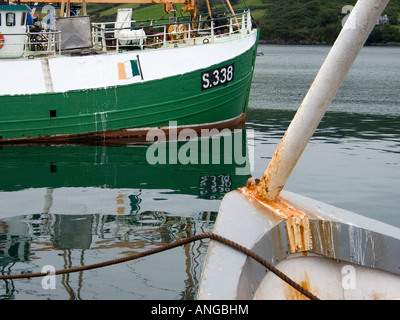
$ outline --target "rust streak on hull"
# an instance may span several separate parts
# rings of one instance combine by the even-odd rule
[[[4,139],[0,139],[0,146],[5,145],[51,145],[74,144],[91,145],[95,144],[108,145],[119,145],[131,143],[142,143],[149,142],[146,138],[149,131],[153,129],[159,129],[163,131],[168,141],[171,127],[166,126],[164,127],[158,127],[138,128],[100,131],[78,134],[43,136],[18,138]],[[215,123],[194,125],[185,125],[176,127],[176,132],[178,135],[180,131],[187,129],[191,129],[198,133],[202,130],[207,130],[216,129],[220,130],[228,128],[229,129],[243,129],[244,127],[246,115],[242,114],[234,119],[232,119]]]
[[[254,178],[250,178],[247,183],[246,187],[239,188],[239,191],[246,195],[247,197],[256,201],[264,207],[273,212],[283,219],[287,220],[288,219],[294,217],[301,219],[305,217],[304,213],[296,209],[288,203],[279,197],[275,201],[270,201],[266,200],[259,195],[256,190],[258,181],[254,183]]]
[[[245,187],[239,188],[240,193],[241,192],[248,198],[255,201],[270,212],[278,216],[285,221],[285,224],[287,232],[288,242],[291,253],[304,252],[312,249],[312,238],[310,225],[308,216],[304,213],[298,210],[288,203],[279,197],[272,201],[266,199],[259,195],[258,190],[258,185],[259,181],[258,179],[250,178]]]

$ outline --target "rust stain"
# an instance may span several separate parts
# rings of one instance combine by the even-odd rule
[[[276,200],[272,201],[265,200],[267,199],[258,193],[260,189],[264,190],[264,188],[260,188],[260,183],[264,182],[254,178],[249,178],[246,185],[247,186],[237,189],[241,192],[248,198],[255,201],[259,204],[286,221],[286,226],[289,245],[292,253],[306,251],[312,248],[311,230],[308,217],[302,212],[298,210],[282,199],[278,197]]]
[[[39,145],[46,144],[57,145],[74,144],[78,143],[84,145],[97,145],[100,141],[103,146],[116,145],[123,145],[130,143],[146,142],[147,132],[153,128],[148,128],[141,128],[121,129],[100,131],[78,134],[61,134],[57,135],[15,138],[7,138],[0,139],[0,145]],[[181,130],[192,129],[200,133],[202,129],[226,129],[244,128],[246,116],[245,114],[241,114],[241,115],[231,120],[203,124],[196,126],[187,125],[178,127],[178,134]],[[169,126],[164,127],[159,127],[159,129],[163,130],[169,140]]]
[[[285,282],[285,289],[284,291],[286,295],[285,298],[287,300],[311,300],[297,290]],[[313,293],[312,288],[307,272],[304,272],[304,276],[302,280],[303,281],[295,281],[302,287],[306,290]]]
[[[307,216],[302,219],[295,217],[291,217],[286,220],[286,226],[290,249],[292,253],[301,252],[309,250],[312,248],[311,228],[310,227],[309,220]]]
[[[335,243],[334,230],[332,230],[333,226],[330,221],[320,220],[322,221],[317,221],[317,229],[318,231],[314,233],[315,235],[314,240],[314,244],[317,249],[318,247],[322,254],[328,257],[335,258]]]
[[[286,131],[282,139],[269,163],[267,168],[263,174],[260,181],[259,179],[256,184],[253,184],[254,193],[261,199],[265,199],[267,201],[275,201],[278,196],[284,185],[275,185],[278,179],[273,179],[273,176],[279,175],[279,170],[278,169],[280,166],[282,155],[285,152],[281,151],[285,148],[285,139],[287,141],[288,131]]]
[[[244,194],[249,198],[257,202],[269,210],[274,212],[283,219],[287,219],[292,217],[296,217],[302,220],[306,215],[304,213],[296,209],[288,203],[282,199],[278,197],[275,201],[267,201],[257,193],[257,189],[265,189],[263,188],[258,188],[259,183],[264,183],[258,179],[250,178],[247,182],[246,186],[238,189],[238,190]]]

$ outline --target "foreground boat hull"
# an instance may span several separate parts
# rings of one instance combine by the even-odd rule
[[[100,139],[143,135],[151,127],[168,127],[173,120],[178,127],[201,127],[235,125],[243,121],[247,108],[257,49],[258,35],[252,34],[245,51],[233,57],[215,63],[217,58],[207,59],[204,65],[194,70],[189,67],[177,67],[176,74],[165,77],[157,77],[155,69],[147,68],[146,61],[151,53],[146,56],[146,51],[141,52],[144,72],[128,80],[119,78],[121,85],[113,85],[113,82],[99,81],[98,87],[85,89],[79,88],[78,78],[66,80],[66,84],[59,81],[55,72],[63,72],[58,65],[62,64],[59,59],[49,60],[47,70],[53,72],[51,84],[45,82],[40,90],[55,91],[35,94],[3,94],[0,98],[1,114],[0,129],[1,143],[77,139]],[[119,55],[117,60],[111,55],[97,57],[105,64],[112,64],[114,74],[109,78],[115,77],[118,61],[128,61],[138,57],[132,53],[124,56]],[[182,63],[191,53],[185,53],[185,48],[164,49],[159,58],[164,57],[166,51],[171,55],[181,55]],[[210,54],[215,56],[219,49],[230,50],[227,43],[209,45]],[[83,64],[83,57],[70,57],[65,59],[79,59],[70,67],[76,69],[77,78],[79,75],[79,63]],[[220,82],[215,78],[208,78],[214,72],[221,72],[220,80],[228,74],[228,78]],[[152,61],[159,61],[160,68],[169,61],[160,61],[156,55]],[[231,46],[236,45],[233,40]]]
[[[400,274],[399,269],[400,261],[397,252],[400,244],[399,229],[359,215],[286,191],[282,191],[281,199],[287,203],[287,207],[305,214],[308,223],[304,224],[304,219],[281,218],[272,210],[254,199],[249,199],[240,191],[233,191],[224,197],[218,215],[213,232],[240,244],[256,253],[292,280],[320,299],[399,299]],[[254,260],[240,252],[216,241],[211,241],[206,257],[198,292],[198,299],[205,300],[264,299],[291,299],[298,300],[307,299],[305,296]]]
[[[286,182],[341,84],[389,0],[358,0],[293,119],[260,180],[253,178],[243,188],[224,196],[214,228],[215,233],[240,244],[252,252],[243,251],[254,259],[215,243],[210,243],[204,267],[198,296],[202,299],[301,299],[306,297],[312,299],[399,299],[400,274],[398,248],[400,244],[400,229],[313,200],[283,191]]]

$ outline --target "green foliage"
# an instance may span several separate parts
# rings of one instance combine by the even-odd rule
[[[271,43],[276,43],[333,44],[342,27],[342,21],[349,12],[342,9],[346,6],[354,6],[357,0],[257,0],[261,3],[256,3],[252,0],[252,4],[257,4],[256,8],[260,10],[260,5],[264,5],[265,9],[264,15],[256,21],[261,30],[261,39]],[[389,44],[400,43],[400,1],[392,1],[389,4],[384,12],[389,18],[389,24],[376,26],[367,43],[372,44]],[[248,6],[252,9],[252,5]]]
[[[248,7],[252,10],[256,25],[261,28],[261,39],[271,43],[316,44],[332,44],[341,30],[343,19],[348,12],[341,13],[345,5],[355,6],[356,0],[237,0],[230,0],[235,9]],[[104,4],[89,4],[88,9],[93,21],[99,22],[104,21],[113,21],[116,16],[117,9],[123,7],[133,7],[133,19],[142,20],[149,18],[150,11],[155,11],[155,17],[167,16],[160,4],[130,4],[126,5]],[[371,44],[389,44],[400,43],[400,0],[391,0],[384,13],[389,17],[389,24],[376,26],[367,42]],[[220,0],[210,0],[212,8],[217,11],[225,8]],[[177,4],[179,16],[179,5]]]
[[[382,26],[376,26],[372,32],[367,42],[368,43],[393,44],[399,44],[400,42],[400,28],[399,26],[389,25],[384,25]]]

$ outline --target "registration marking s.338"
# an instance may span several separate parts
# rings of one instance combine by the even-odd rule
[[[209,71],[202,72],[201,77],[201,90],[205,90],[222,85],[224,85],[234,80],[234,63],[229,65],[218,68],[207,70]]]

